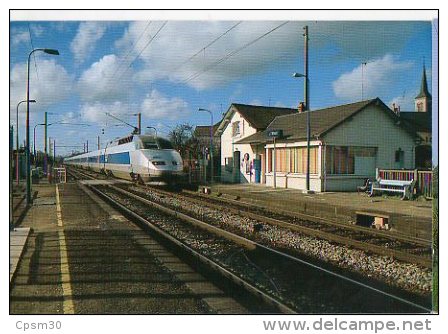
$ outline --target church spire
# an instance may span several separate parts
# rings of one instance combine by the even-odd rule
[[[423,64],[423,70],[421,84],[420,92],[416,97],[416,99],[421,98],[428,97],[426,98],[431,98],[431,95],[428,90],[426,73],[425,64]]]

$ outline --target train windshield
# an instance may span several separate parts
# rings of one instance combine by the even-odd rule
[[[157,140],[154,138],[149,138],[142,141],[144,150],[145,149],[173,149],[173,147],[171,143],[167,140],[162,138],[157,138]]]

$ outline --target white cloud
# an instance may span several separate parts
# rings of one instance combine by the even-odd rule
[[[361,100],[362,96],[366,99],[389,94],[391,86],[399,80],[399,76],[412,66],[412,63],[407,61],[401,61],[396,57],[388,54],[383,57],[369,62],[365,65],[359,65],[351,71],[344,73],[332,83],[334,93],[336,97],[342,100],[351,101]]]
[[[277,70],[296,68],[295,58],[303,52],[302,29],[304,25],[309,25],[310,47],[315,52],[329,47],[340,52],[325,52],[325,56],[314,58],[314,63],[344,61],[349,58],[356,59],[365,59],[367,55],[372,58],[381,57],[387,53],[399,52],[407,39],[402,36],[410,36],[422,28],[416,24],[405,22],[290,22],[277,30],[218,64],[220,59],[259,37],[280,24],[282,22],[256,21],[245,21],[224,36],[215,43],[204,50],[206,46],[236,23],[227,21],[169,21],[156,38],[149,44],[148,43],[163,23],[159,21],[153,21],[149,27],[147,22],[131,22],[124,34],[115,44],[116,50],[123,50],[123,61],[129,63],[141,53],[134,65],[142,65],[135,78],[143,83],[160,79],[187,84],[197,89],[206,89],[229,83],[249,75],[262,72],[275,63]],[[195,78],[195,74],[205,71],[207,71]],[[191,57],[197,53],[195,57],[186,62]]]
[[[85,61],[95,48],[96,42],[102,38],[105,32],[107,27],[107,23],[103,22],[80,22],[76,35],[70,45],[71,50],[77,63],[81,63]]]
[[[78,89],[83,100],[91,102],[95,101],[100,102],[107,102],[120,100],[127,96],[129,92],[130,86],[129,78],[132,76],[132,70],[129,70],[119,81],[116,76],[121,74],[123,69],[120,69],[117,57],[113,55],[106,55],[98,61],[92,64],[87,70],[83,72],[78,82]]]
[[[72,93],[73,79],[67,72],[64,67],[58,64],[54,60],[40,58],[37,64],[38,68],[39,77],[37,77],[36,71],[30,71],[30,99],[34,99],[38,101],[33,106],[30,111],[40,111],[45,109],[52,105],[60,102]],[[27,76],[26,63],[13,65],[10,75],[10,111],[15,114],[17,103],[22,100],[26,99],[26,86]]]
[[[254,99],[250,101],[249,104],[252,105],[264,105],[261,100],[257,99]]]
[[[126,114],[129,110],[121,101],[116,101],[111,103],[103,103],[99,102],[87,103],[81,106],[80,115],[81,113],[81,118],[87,121],[95,123],[114,123],[113,119],[106,115],[107,112],[115,116],[119,117]]]
[[[30,29],[33,35],[39,37],[44,33],[45,29],[42,25],[34,24],[30,24]]]
[[[11,32],[11,37],[10,41],[12,46],[15,47],[22,43],[29,43],[30,39],[29,38],[29,34],[28,30],[20,29],[13,29]]]
[[[238,26],[218,41],[187,62],[184,62],[236,23],[236,22],[221,21],[179,22],[168,22],[155,39],[149,45],[148,43],[161,26],[162,22],[153,22],[142,36],[142,33],[147,25],[147,22],[135,22],[131,23],[121,39],[116,42],[117,49],[127,50],[123,56],[131,50],[130,55],[124,58],[129,63],[141,52],[140,59],[143,63],[143,67],[135,77],[138,81],[145,82],[161,79],[182,83],[205,69],[210,68],[207,72],[187,82],[189,85],[198,89],[204,89],[227,83],[249,74],[258,72],[270,65],[273,60],[288,53],[293,56],[298,44],[296,26],[292,24],[288,24],[225,61],[218,65],[212,65],[234,50],[255,39],[281,23],[282,22],[243,22]]]
[[[279,101],[277,101],[274,105],[275,107],[282,108],[287,108],[287,107],[283,102]]]
[[[411,95],[413,96],[407,95],[399,96],[395,97],[388,102],[387,105],[393,110],[393,106],[394,102],[397,107],[399,106],[401,111],[414,111],[415,107],[414,106],[414,97],[418,94],[415,92],[416,93]]]
[[[141,105],[141,111],[143,116],[148,119],[175,120],[186,116],[189,112],[188,107],[188,103],[184,100],[178,97],[171,98],[166,96],[162,94],[156,90],[152,90],[146,97],[143,101]]]

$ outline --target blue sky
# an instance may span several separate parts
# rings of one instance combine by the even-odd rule
[[[398,103],[402,110],[411,111],[420,86],[423,58],[428,71],[428,82],[431,83],[431,22],[379,21],[339,22],[333,21],[291,22],[279,21],[148,21],[120,22],[92,21],[35,22],[10,22],[10,112],[14,126],[17,102],[25,98],[26,58],[32,47],[30,37],[34,47],[55,48],[61,52],[59,57],[37,52],[31,63],[31,97],[39,101],[30,108],[32,126],[43,121],[45,111],[49,112],[49,124],[60,121],[87,124],[91,126],[54,125],[49,128],[49,136],[56,138],[56,146],[82,145],[88,139],[92,149],[99,134],[103,146],[106,141],[129,133],[130,128],[114,126],[118,123],[104,114],[109,112],[131,123],[136,123],[135,113],[142,112],[144,126],[156,126],[161,134],[166,135],[175,124],[209,125],[209,114],[197,112],[198,107],[212,109],[216,121],[232,102],[289,107],[296,107],[303,98],[303,79],[293,79],[290,74],[303,71],[303,25],[309,25],[310,101],[312,109],[357,101],[378,96],[387,104]],[[19,136],[24,139],[24,104],[20,108]],[[43,132],[41,126],[37,131],[37,148],[43,148]],[[70,153],[72,149],[60,147],[56,150],[61,154]]]

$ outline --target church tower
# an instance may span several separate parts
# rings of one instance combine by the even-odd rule
[[[423,65],[423,72],[422,76],[420,92],[415,98],[415,111],[420,112],[431,112],[432,104],[432,97],[428,90],[427,82],[425,65]]]

